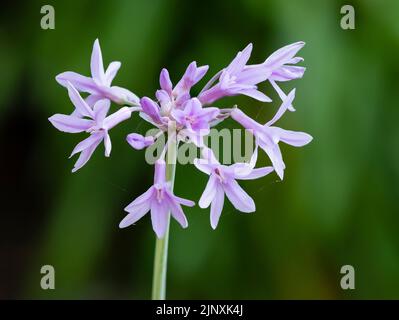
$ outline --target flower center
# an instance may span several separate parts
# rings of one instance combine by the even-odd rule
[[[195,122],[196,118],[193,116],[185,116],[185,120],[191,124],[193,124]]]
[[[215,167],[214,172],[219,180],[220,182],[224,183],[225,179],[223,172],[218,168],[216,168]]]
[[[156,188],[156,196],[158,203],[161,203],[163,199],[164,195],[163,194],[163,188]]]

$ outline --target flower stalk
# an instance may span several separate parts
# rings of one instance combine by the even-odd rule
[[[170,226],[170,214],[168,213],[166,230],[165,235],[161,238],[156,237],[154,261],[153,273],[152,296],[152,300],[165,300],[166,294],[167,263],[168,255],[169,230]],[[170,136],[168,140],[168,148],[166,156],[166,179],[170,184],[170,190],[173,191],[174,181],[175,177],[177,154],[177,144],[176,135],[172,133],[172,137]]]

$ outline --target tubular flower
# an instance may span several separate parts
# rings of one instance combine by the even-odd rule
[[[275,116],[263,126],[248,116],[243,112],[237,108],[231,112],[231,117],[242,125],[247,129],[251,130],[256,139],[256,144],[265,151],[269,157],[278,176],[283,180],[285,165],[282,158],[281,151],[278,144],[281,141],[287,144],[297,147],[303,146],[309,143],[313,139],[308,133],[286,130],[272,126],[285,112],[292,103],[295,96],[295,88],[289,94],[282,104]]]
[[[151,211],[151,219],[153,228],[158,238],[162,238],[166,231],[169,213],[184,229],[189,225],[181,207],[181,205],[192,207],[195,203],[192,201],[175,196],[172,192],[170,183],[165,179],[165,169],[166,165],[164,160],[158,160],[155,164],[154,184],[143,194],[130,203],[125,209],[129,214],[122,220],[119,226],[122,228],[126,227],[134,223],[144,216],[149,211]]]
[[[77,153],[81,153],[72,171],[75,172],[87,163],[94,151],[101,142],[104,141],[105,151],[105,156],[109,158],[111,151],[111,141],[108,133],[110,129],[131,116],[131,109],[125,106],[107,117],[110,105],[110,101],[106,99],[98,100],[94,105],[92,110],[77,91],[70,83],[67,83],[68,90],[71,100],[81,117],[73,115],[56,114],[49,118],[54,127],[63,132],[72,133],[86,132],[91,133],[89,137],[79,143],[72,152],[71,157]]]
[[[102,55],[98,39],[96,39],[93,46],[90,65],[92,78],[70,71],[64,72],[56,76],[57,82],[66,88],[68,81],[78,90],[82,92],[86,92],[90,94],[87,99],[87,103],[92,106],[97,101],[103,99],[109,99],[118,104],[138,105],[138,97],[133,93],[127,89],[116,86],[110,86],[117,73],[121,65],[122,64],[118,61],[111,62],[106,70],[104,70]]]
[[[257,148],[254,153],[249,164],[243,163],[238,163],[228,166],[220,164],[214,156],[211,149],[203,148],[204,159],[196,159],[194,165],[201,171],[209,175],[210,177],[203,193],[199,201],[199,205],[202,209],[211,206],[210,219],[212,228],[216,229],[224,204],[224,196],[225,194],[235,208],[240,211],[246,213],[255,211],[255,204],[253,200],[240,186],[236,180],[248,180],[260,178],[272,172],[274,167],[254,168],[257,160]]]

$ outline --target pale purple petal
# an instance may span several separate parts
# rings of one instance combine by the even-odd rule
[[[140,99],[132,92],[124,88],[117,86],[112,86],[111,88],[107,88],[110,96],[109,98],[119,104],[122,104],[128,102],[136,104],[139,104]]]
[[[279,49],[269,56],[264,63],[267,67],[273,70],[274,70],[280,67],[284,64],[288,63],[305,44],[304,42],[297,42],[292,44],[291,44]]]
[[[129,209],[131,210],[128,210],[129,214],[120,222],[119,226],[120,228],[124,228],[129,226],[136,222],[144,216],[150,209],[150,202],[145,202],[138,205],[134,206]]]
[[[241,187],[237,182],[236,180],[232,179],[223,184],[223,188],[228,198],[235,208],[238,210],[246,213],[255,211],[255,204],[253,200]]]
[[[72,103],[73,103],[79,114],[89,117],[93,118],[94,115],[92,110],[87,104],[76,89],[73,86],[70,82],[67,82],[67,87],[69,96]]]
[[[151,217],[153,229],[155,232],[158,238],[162,238],[165,234],[167,226],[169,211],[169,207],[165,202],[161,202],[161,203],[154,199],[151,203]]]
[[[173,197],[174,196],[167,191],[165,193],[165,200],[167,200],[167,202],[170,208],[171,212],[171,214],[178,223],[184,228],[188,227],[188,223],[181,206]]]
[[[154,137],[152,136],[147,136],[145,137],[139,134],[135,133],[130,133],[132,134],[127,135],[126,139],[127,141],[134,149],[139,150],[140,150],[154,143]]]
[[[217,179],[214,175],[210,175],[210,177],[198,203],[201,208],[206,208],[210,205],[214,198],[216,194],[217,186]]]
[[[106,83],[104,71],[102,55],[98,39],[96,39],[94,43],[92,53],[90,67],[91,65],[91,71],[92,77],[97,84],[100,84],[105,85]]]
[[[103,128],[107,130],[109,130],[118,124],[130,118],[131,114],[131,111],[129,107],[123,107],[114,113],[105,118],[103,122]]]
[[[90,158],[97,147],[100,143],[102,139],[101,138],[99,139],[89,147],[83,150],[80,155],[72,170],[72,172],[75,172],[85,165]]]
[[[68,71],[60,74],[56,76],[56,81],[61,85],[65,87],[67,87],[67,82],[70,82],[78,91],[87,92],[91,94],[97,94],[98,92],[98,87],[92,78],[81,75],[75,72]]]
[[[194,162],[193,162],[196,168],[204,173],[208,174],[208,176],[211,172],[213,168],[208,162],[208,160],[204,159],[194,159]]]
[[[108,86],[110,86],[117,73],[121,66],[121,62],[117,61],[115,61],[110,63],[106,71],[105,72],[105,84]]]
[[[108,157],[109,157],[111,152],[112,146],[110,137],[108,133],[109,132],[105,132],[104,137],[105,156]]]
[[[237,179],[244,180],[251,180],[260,178],[265,176],[269,174],[274,171],[274,168],[271,166],[267,166],[269,167],[265,167],[257,168],[253,169],[248,175],[237,177]]]
[[[184,125],[185,125],[186,121],[186,112],[182,110],[174,108],[173,110],[172,108],[171,114],[173,117],[179,124]]]
[[[211,225],[213,229],[216,229],[218,223],[220,218],[224,203],[224,192],[222,187],[221,186],[217,186],[215,196],[211,204],[210,215],[210,219]]]
[[[313,138],[308,134],[304,132],[302,132],[286,130],[276,127],[271,127],[273,133],[272,134],[278,137],[278,140],[290,145],[297,147],[300,147],[305,145],[311,142]]]
[[[76,154],[83,151],[84,150],[89,148],[94,145],[103,138],[104,134],[101,132],[97,132],[90,135],[90,136],[82,141],[76,145],[72,152],[70,156],[70,158]]]
[[[160,159],[158,159],[155,163],[154,181],[154,185],[163,185],[166,181],[166,163],[164,160]]]
[[[156,93],[156,97],[157,99],[161,104],[162,105],[171,101],[170,95],[164,90],[157,90]]]
[[[154,101],[147,97],[143,97],[140,101],[141,106],[144,113],[148,115],[155,123],[162,123],[160,112],[160,108],[159,107]]]
[[[275,144],[265,143],[260,138],[258,142],[258,143],[261,148],[266,152],[270,159],[277,174],[280,178],[281,179],[283,179],[285,166],[284,161],[283,162],[281,151],[278,145],[279,144]]]
[[[198,67],[195,74],[194,80],[194,84],[198,82],[204,77],[207,72],[209,68],[209,66],[207,65],[199,67]]]
[[[304,73],[307,69],[304,67],[296,66],[292,66],[286,65],[288,66],[283,66],[280,68],[276,70],[271,74],[270,79],[276,81],[283,82],[292,80],[302,78]]]
[[[249,43],[244,50],[239,52],[226,69],[226,71],[233,75],[241,71],[249,60],[252,50],[252,43]]]
[[[272,73],[268,68],[261,64],[257,64],[259,65],[253,65],[245,66],[243,70],[237,75],[237,82],[255,85],[264,81],[268,79]]]
[[[128,212],[130,212],[134,207],[139,206],[140,206],[145,203],[150,203],[151,199],[152,199],[155,192],[155,189],[152,185],[146,192],[142,194],[134,200],[127,206],[126,206],[124,210]]]
[[[84,119],[77,117],[69,115],[60,114],[56,114],[54,115],[48,119],[52,124],[54,127],[63,132],[72,133],[77,133],[85,131],[91,127],[92,127],[94,123],[92,120]]]
[[[171,194],[172,198],[177,202],[185,206],[191,207],[195,205],[195,202],[184,198],[179,197],[175,195]]]
[[[160,80],[160,85],[161,89],[162,89],[170,95],[171,95],[173,85],[170,79],[169,73],[167,69],[165,68],[161,70],[159,82]]]
[[[97,124],[101,124],[104,120],[109,110],[110,106],[110,101],[107,99],[103,99],[96,102],[93,108],[94,113],[94,117],[97,123]]]
[[[208,122],[213,120],[214,119],[220,114],[220,110],[218,108],[214,107],[205,107],[207,108],[203,108],[201,112],[197,117],[199,119],[200,119],[204,120]]]
[[[273,124],[281,118],[282,116],[288,109],[292,104],[294,99],[295,99],[295,95],[296,89],[293,89],[283,100],[283,101],[277,112],[271,120],[266,123],[267,126],[269,126]]]
[[[207,147],[203,147],[201,151],[202,157],[204,158],[205,162],[201,162],[211,165],[218,165],[220,164],[218,160],[216,158],[212,150],[213,149],[211,149]]]
[[[262,102],[270,102],[272,101],[271,98],[270,98],[263,93],[259,91],[256,89],[247,89],[239,92],[244,95],[245,95]]]
[[[238,108],[234,108],[232,112],[231,111],[231,116],[235,121],[239,123],[245,128],[251,130],[257,131],[261,131],[263,130],[263,126],[248,116]]]
[[[91,94],[85,99],[86,104],[91,108],[93,108],[96,102],[102,99],[104,99],[105,98],[101,95],[97,95]]]
[[[284,101],[288,97],[285,94],[277,84],[275,81],[270,79],[269,81],[278,94],[281,100]],[[291,112],[295,111],[295,109],[292,104],[286,108]]]

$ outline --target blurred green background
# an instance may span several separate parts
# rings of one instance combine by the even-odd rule
[[[28,1],[2,5],[0,13],[0,115],[1,145],[0,298],[63,298],[70,299],[105,298],[146,299],[150,297],[153,261],[154,235],[148,215],[131,228],[120,230],[117,225],[124,216],[123,207],[148,188],[152,181],[152,168],[144,162],[144,151],[133,151],[124,140],[127,133],[145,131],[146,126],[136,116],[111,132],[113,151],[110,159],[105,159],[101,147],[86,166],[74,175],[70,171],[76,158],[68,160],[69,153],[82,136],[63,134],[54,129],[46,119],[53,114],[70,112],[72,107],[65,90],[53,79],[58,73],[69,70],[89,75],[89,62],[93,41],[100,38],[105,64],[115,59],[123,64],[113,84],[131,89],[140,96],[153,96],[158,86],[158,75],[162,67],[168,68],[174,81],[178,80],[190,61],[211,65],[209,73],[196,90],[225,65],[249,42],[255,43],[251,63],[258,63],[275,50],[287,44],[301,40],[308,44],[301,52],[307,71],[304,78],[284,85],[284,89],[297,88],[296,113],[290,113],[278,123],[284,128],[307,131],[315,137],[309,146],[299,149],[282,145],[287,168],[284,181],[280,183],[274,174],[262,179],[241,183],[258,205],[255,214],[241,214],[227,202],[216,232],[209,225],[209,211],[197,207],[186,210],[190,228],[183,230],[172,220],[169,256],[167,297],[178,299],[210,298],[241,299],[306,299],[399,298],[399,128],[398,124],[399,112],[399,1],[350,1],[356,12],[356,30],[342,30],[340,25],[342,1],[254,1],[160,1]],[[198,200],[208,178],[191,166],[178,166],[175,190],[182,197]],[[249,98],[234,99],[249,114],[266,121],[275,111],[279,103],[261,104]],[[54,265],[56,272],[56,289],[44,291],[40,287],[40,267],[47,264]],[[340,267],[347,264],[353,265],[356,272],[356,289],[344,291],[340,286]],[[55,30],[42,30],[40,9],[46,3],[55,7]],[[274,97],[270,86],[261,86],[264,91]],[[263,152],[259,166],[268,164]]]

